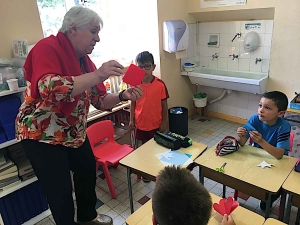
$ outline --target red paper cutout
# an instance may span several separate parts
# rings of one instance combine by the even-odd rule
[[[218,203],[214,203],[213,206],[214,210],[221,214],[223,216],[225,214],[230,215],[239,205],[238,201],[236,201],[232,198],[234,197],[229,196],[228,199],[222,199],[219,201],[219,205]]]
[[[123,77],[123,81],[128,84],[132,86],[135,86],[141,84],[143,78],[146,73],[146,71],[138,67],[133,64],[131,64],[127,70],[124,76]]]

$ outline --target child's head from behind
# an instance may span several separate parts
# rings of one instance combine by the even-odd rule
[[[152,54],[147,51],[144,51],[140,53],[136,56],[136,62],[137,66],[146,71],[146,75],[152,75],[153,72],[156,66],[154,63],[154,59]]]
[[[278,91],[271,91],[273,92],[268,92],[264,93],[261,99],[259,104],[258,111],[259,118],[261,121],[270,122],[276,122],[279,117],[283,117],[288,105],[288,100],[287,96],[283,93]]]
[[[159,225],[206,225],[208,222],[211,215],[212,201],[209,193],[201,183],[196,180],[189,170],[182,168],[173,166],[171,167],[165,167],[159,174],[153,194],[152,201],[153,217]]]

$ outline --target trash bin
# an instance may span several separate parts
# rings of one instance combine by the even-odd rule
[[[188,109],[184,107],[173,107],[168,110],[169,121],[169,130],[174,133],[179,134],[183,136],[186,136],[188,133]],[[175,110],[179,108],[181,108],[182,112],[183,113],[178,114],[174,113]]]

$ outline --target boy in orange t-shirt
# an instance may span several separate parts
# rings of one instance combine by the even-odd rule
[[[156,131],[165,132],[167,128],[167,115],[168,111],[167,98],[169,97],[167,89],[163,81],[152,74],[154,70],[156,65],[154,63],[153,55],[147,51],[145,51],[138,54],[136,58],[136,62],[137,66],[145,70],[146,73],[140,85],[143,90],[143,96],[139,100],[131,102],[130,115],[130,121],[129,126],[132,130],[136,127],[136,139],[142,141],[143,144],[149,140],[152,139]]]

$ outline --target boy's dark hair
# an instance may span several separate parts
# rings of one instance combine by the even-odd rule
[[[154,60],[153,56],[150,52],[146,51],[144,51],[140,53],[136,56],[136,63],[138,63],[139,62],[144,64],[146,62],[152,62],[150,63],[154,64]]]
[[[273,91],[269,92],[265,92],[262,97],[272,100],[276,103],[275,104],[279,111],[283,111],[287,110],[288,104],[288,100],[287,96],[283,93],[279,91]]]
[[[155,219],[159,225],[206,225],[210,219],[212,206],[212,201],[209,193],[201,183],[196,180],[189,170],[182,168],[173,166],[171,167],[166,167],[160,171],[152,197],[152,208]]]

